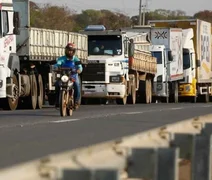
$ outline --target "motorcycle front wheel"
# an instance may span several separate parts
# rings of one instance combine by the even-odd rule
[[[65,116],[67,116],[67,105],[66,98],[67,100],[67,95],[66,91],[61,91],[60,94],[60,99],[59,103],[60,109],[60,115],[64,117]]]
[[[73,93],[74,95],[74,90],[73,89],[68,93],[70,93],[69,96],[69,104],[68,102],[69,106],[67,109],[67,114],[68,116],[72,116],[73,115],[74,101],[74,97]]]

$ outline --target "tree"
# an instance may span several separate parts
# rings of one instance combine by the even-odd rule
[[[73,15],[73,19],[75,22],[75,27],[73,29],[74,31],[78,31],[84,29],[87,25],[92,24],[99,24],[99,19],[100,19],[102,15],[101,11],[89,9],[87,10],[81,12],[83,13],[79,14],[75,14]]]
[[[160,9],[156,9],[155,11],[151,11],[146,13],[145,16],[145,24],[149,23],[148,22],[148,20],[160,20],[177,19],[186,19],[191,17],[187,16],[185,12],[180,10],[170,11],[172,10]],[[138,16],[133,16],[131,19],[134,25],[137,25],[139,20]]]
[[[132,25],[137,25],[139,20],[137,16],[130,17],[120,12],[121,11],[113,12],[105,9],[99,10],[90,9],[84,10],[78,14],[71,10],[66,6],[53,6],[49,4],[45,4],[44,6],[40,7],[34,2],[30,2],[30,12],[31,14],[30,19],[32,27],[52,29],[70,31],[77,32],[83,29],[87,26],[92,24],[100,25],[104,25],[108,29],[119,29],[124,27],[128,27]],[[179,19],[198,18],[212,23],[212,11],[207,10],[198,12],[193,15],[195,16],[187,16],[185,12],[181,10],[176,10],[156,9],[156,10],[145,13],[145,24],[147,24],[148,20],[156,20]]]
[[[194,14],[194,18],[197,18],[208,22],[212,23],[212,11],[206,10],[202,11],[200,11]]]
[[[72,12],[68,7],[64,6],[58,7],[60,6],[53,6],[49,4],[45,4],[42,8],[33,8],[35,7],[34,5],[30,7],[31,15],[30,19],[32,27],[43,28],[61,30],[70,31],[72,30],[74,25],[74,21],[72,19]]]

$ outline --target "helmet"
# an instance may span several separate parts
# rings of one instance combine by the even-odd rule
[[[68,56],[70,56],[68,51],[71,51],[72,50],[74,54],[76,50],[76,49],[74,44],[72,43],[68,43],[65,48],[65,54]]]

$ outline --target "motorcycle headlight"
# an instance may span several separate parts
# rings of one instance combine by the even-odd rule
[[[61,78],[61,81],[65,83],[68,82],[69,78],[67,75],[63,75]]]

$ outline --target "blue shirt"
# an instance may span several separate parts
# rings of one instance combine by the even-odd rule
[[[73,56],[72,60],[67,59],[67,57],[66,56],[62,56],[58,58],[57,63],[53,66],[56,67],[61,66],[63,63],[63,67],[73,67],[74,63],[73,65],[73,62],[81,61],[75,56]],[[81,63],[80,65],[76,65],[76,69],[78,70],[78,69],[82,72],[83,69]]]

